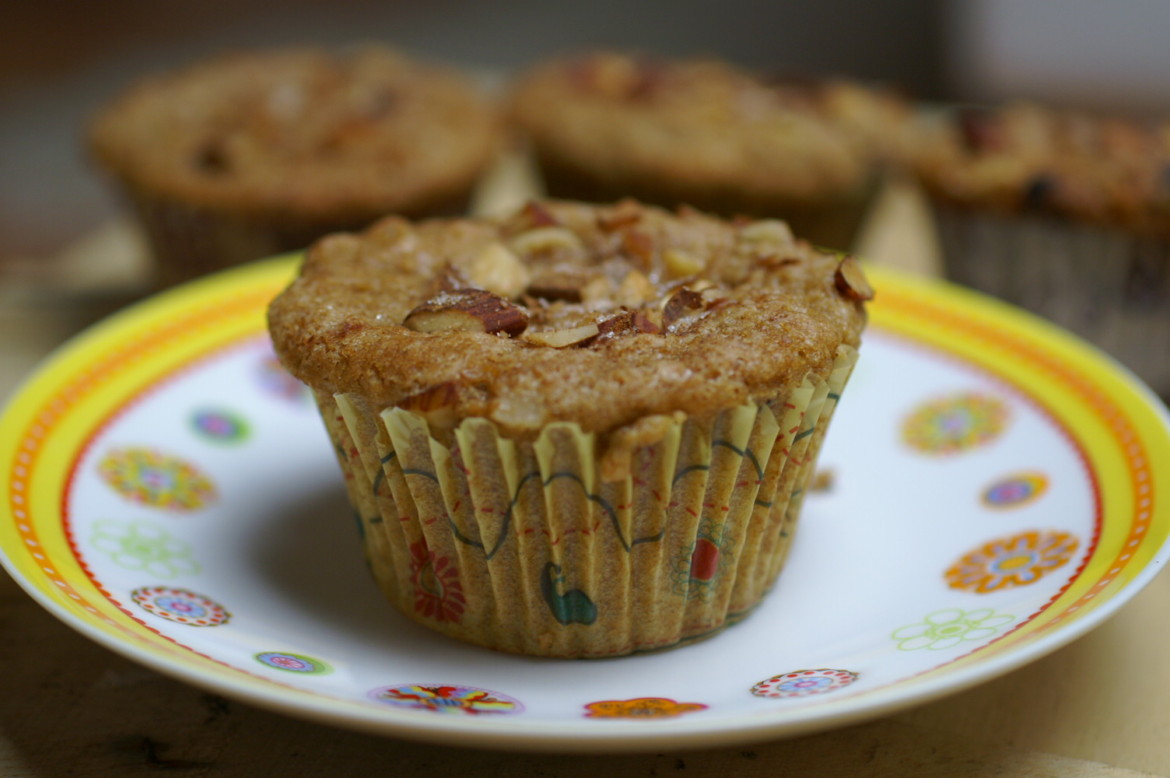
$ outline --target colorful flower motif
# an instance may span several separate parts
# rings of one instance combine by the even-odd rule
[[[195,431],[206,439],[216,443],[235,444],[246,440],[250,433],[250,428],[244,419],[238,415],[223,410],[207,409],[201,409],[194,412],[191,417],[191,424]]]
[[[1058,531],[1030,531],[989,542],[966,554],[945,571],[945,578],[950,588],[984,594],[1011,587],[1029,585],[1069,562],[1079,546],[1079,541],[1070,533]]]
[[[700,527],[698,535],[694,544],[675,557],[671,571],[672,588],[675,593],[690,599],[696,599],[706,602],[714,595],[726,562],[724,550],[726,539],[716,537],[716,531],[710,520],[704,520]]]
[[[145,572],[156,578],[170,579],[182,574],[196,574],[201,568],[193,558],[190,548],[187,544],[172,537],[164,531],[142,522],[121,523],[108,520],[103,520],[95,523],[91,540],[94,547],[109,554],[114,563],[128,570]]]
[[[269,393],[288,401],[299,403],[308,400],[311,395],[306,385],[287,372],[274,354],[269,353],[265,355],[260,364],[258,372],[258,377],[261,387]]]
[[[201,508],[217,498],[215,484],[194,466],[186,461],[148,448],[132,447],[109,452],[98,464],[99,475],[111,487],[125,498],[148,506],[177,511],[189,511]]]
[[[963,393],[941,398],[922,404],[904,420],[902,427],[903,442],[920,453],[931,455],[948,455],[970,450],[991,443],[1005,430],[1010,415],[1007,406],[999,399],[974,393]]]
[[[466,603],[459,578],[459,571],[448,558],[437,556],[427,548],[424,539],[411,545],[411,579],[414,586],[414,603],[416,612],[423,616],[441,621],[460,622]]]
[[[799,670],[777,675],[755,684],[751,689],[751,693],[756,696],[771,698],[789,698],[804,697],[834,691],[854,683],[859,677],[858,673],[847,670],[821,668],[823,669]]]
[[[230,615],[221,605],[201,595],[185,590],[158,586],[138,588],[130,593],[133,602],[151,614],[181,624],[201,627],[222,625],[229,621]]]
[[[444,714],[514,714],[523,711],[524,707],[518,700],[501,693],[469,686],[447,685],[403,685],[377,688],[369,691],[366,695],[373,700],[394,706],[428,711]]]
[[[987,487],[982,494],[982,502],[986,507],[999,509],[1018,507],[1038,499],[1048,488],[1048,479],[1044,474],[1037,472],[1020,472],[1001,478]]]
[[[326,663],[320,660],[300,654],[281,652],[261,652],[253,656],[260,663],[279,670],[296,673],[307,674],[324,674],[330,672],[332,668]]]
[[[587,711],[585,716],[592,718],[669,718],[706,709],[707,705],[700,703],[681,703],[671,699],[656,697],[646,697],[624,700],[609,700],[593,702],[585,705]]]
[[[998,633],[1001,627],[1013,621],[1016,617],[1006,614],[997,614],[991,609],[980,609],[972,611],[964,611],[960,609],[947,609],[934,612],[926,616],[923,622],[902,627],[894,631],[890,636],[897,641],[899,650],[908,651],[921,649],[938,650],[950,648],[966,641],[975,641],[989,638]]]

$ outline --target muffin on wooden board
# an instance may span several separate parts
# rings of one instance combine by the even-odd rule
[[[489,220],[383,220],[363,233],[327,236],[309,249],[300,276],[270,306],[268,326],[285,367],[314,390],[361,520],[367,560],[385,595],[407,616],[455,638],[508,652],[558,657],[604,657],[662,648],[710,635],[752,611],[779,573],[826,428],[855,361],[871,291],[856,261],[813,249],[777,220],[728,222],[686,208],[675,214],[627,200],[607,207],[549,200],[530,204],[511,216]]]
[[[1118,358],[1165,397],[1170,397],[1170,124],[1055,109],[1034,102],[1016,102],[993,106],[968,106],[924,112],[910,135],[911,167],[933,207],[948,277],[1033,311],[1095,343]]]
[[[800,236],[818,244],[846,250],[851,246],[882,169],[899,138],[907,107],[893,92],[841,79],[773,79],[718,60],[675,60],[617,52],[596,52],[541,62],[518,76],[510,103],[510,118],[529,140],[551,196],[606,202],[629,196],[670,207],[683,203],[724,216],[747,215],[784,218]]]
[[[359,229],[389,212],[417,216],[461,211],[479,175],[493,159],[501,130],[497,108],[468,76],[451,68],[422,62],[392,49],[372,45],[332,50],[310,47],[230,53],[140,81],[109,102],[88,127],[88,145],[97,164],[116,182],[140,218],[156,258],[159,284],[167,285],[231,265],[307,246],[314,239],[330,231]]]

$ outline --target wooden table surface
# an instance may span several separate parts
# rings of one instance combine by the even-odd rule
[[[81,636],[39,607],[10,580],[0,574],[0,638],[4,647],[0,709],[0,776],[152,776],[162,769],[190,776],[281,776],[289,778],[348,775],[420,776],[470,774],[484,778],[542,776],[925,776],[1170,776],[1170,577],[1160,576],[1110,620],[1086,636],[1032,664],[970,690],[867,723],[803,737],[714,750],[590,756],[508,753],[435,746],[360,734],[290,718],[207,693],[130,662]],[[120,305],[119,284],[133,282],[144,256],[132,230],[115,223],[41,267],[0,267],[0,398],[7,398],[49,350],[101,314]],[[862,252],[874,261],[934,273],[935,252],[920,203],[907,191],[894,190],[880,205],[862,242]],[[42,281],[48,275],[71,278],[71,287],[46,291]]]

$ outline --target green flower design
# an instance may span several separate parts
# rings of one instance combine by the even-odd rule
[[[958,609],[947,609],[936,611],[926,616],[923,622],[901,627],[890,635],[897,642],[900,650],[908,651],[921,649],[940,650],[950,648],[962,642],[981,640],[992,636],[999,632],[1001,627],[1013,621],[1016,617],[1006,614],[997,614],[991,609],[985,608],[972,611],[965,611]]]
[[[110,555],[113,562],[126,569],[136,571],[144,571],[157,578],[169,579],[185,573],[197,573],[201,568],[193,558],[189,546],[183,542],[173,538],[164,531],[142,522],[122,523],[103,519],[95,524],[91,540],[94,546]]]

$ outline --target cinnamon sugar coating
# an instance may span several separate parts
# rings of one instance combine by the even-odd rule
[[[628,201],[602,207],[551,200],[531,204],[511,217],[497,220],[434,220],[412,223],[397,217],[386,218],[361,234],[335,234],[308,249],[300,277],[270,305],[269,322],[277,354],[292,373],[319,392],[358,394],[373,407],[418,406],[417,397],[443,397],[432,423],[486,416],[508,436],[531,437],[550,421],[576,421],[587,432],[613,433],[647,426],[646,418],[679,413],[702,417],[755,400],[764,400],[797,383],[809,370],[827,371],[842,343],[857,347],[865,322],[864,301],[837,280],[841,258],[794,239],[783,221],[725,221],[686,208],[674,213]],[[497,332],[462,328],[468,317],[490,318],[466,289],[483,289],[522,311],[527,325]],[[403,324],[419,306],[425,312],[452,311],[450,330],[419,332]]]

